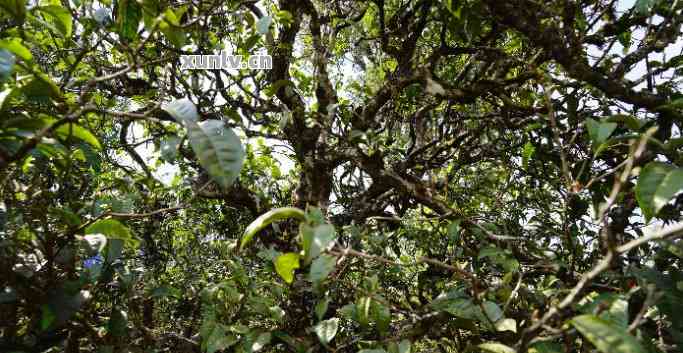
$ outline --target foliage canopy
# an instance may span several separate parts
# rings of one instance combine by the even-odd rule
[[[478,352],[577,352],[634,353],[683,351],[683,222],[683,94],[681,90],[683,1],[651,0],[331,0],[187,0],[0,0],[0,352]],[[223,49],[247,59],[260,54],[272,55],[271,70],[181,70],[182,55],[215,54]]]

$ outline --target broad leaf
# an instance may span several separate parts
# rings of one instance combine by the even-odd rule
[[[93,135],[90,131],[79,125],[71,123],[67,124],[64,124],[58,127],[55,132],[60,138],[65,139],[72,137],[77,138],[87,143],[97,149],[101,149],[100,143],[96,136]]]
[[[181,123],[187,121],[191,121],[196,122],[200,118],[195,105],[191,100],[185,98],[183,99],[175,100],[169,103],[162,105],[162,109],[169,113],[175,120]]]
[[[305,220],[305,213],[301,209],[290,207],[283,208],[279,208],[273,209],[260,216],[247,227],[241,239],[240,249],[250,242],[253,237],[260,231],[272,223],[291,218],[297,219],[301,221]]]
[[[72,33],[72,27],[73,27],[71,14],[68,9],[60,6],[51,5],[47,6],[38,7],[37,10],[41,12],[45,17],[49,24],[54,27],[55,30],[65,38],[69,38]]]
[[[683,190],[683,168],[675,168],[667,164],[656,162],[650,162],[641,171],[636,188],[636,198],[647,222],[658,213],[665,204],[677,193]]]
[[[315,332],[320,341],[324,344],[328,344],[334,338],[337,333],[339,325],[339,318],[331,318],[333,319],[326,320],[319,323],[313,328]]]
[[[306,259],[306,263],[319,256],[323,251],[327,250],[333,245],[336,238],[336,232],[333,225],[325,223],[314,227],[311,232],[304,232],[303,247]]]
[[[605,320],[593,315],[588,314],[574,317],[571,321],[572,325],[601,352],[606,353],[646,353],[638,340],[627,332],[626,329],[613,325]]]
[[[590,137],[593,142],[593,149],[596,150],[600,147],[601,144],[605,142],[616,128],[618,124],[610,122],[599,122],[593,119],[589,118],[586,121],[586,125]]]
[[[139,23],[142,17],[142,9],[140,4],[135,0],[121,0],[118,2],[117,15],[117,22],[118,32],[122,39],[126,41],[131,41],[137,37],[137,32]]]
[[[287,283],[292,283],[294,278],[294,271],[300,267],[299,261],[300,259],[300,255],[296,253],[286,253],[277,257],[274,262],[276,271],[280,276]]]
[[[220,324],[216,324],[213,328],[206,342],[206,349],[207,353],[213,353],[217,351],[223,350],[233,345],[238,342],[237,338],[234,334],[227,332],[224,326]]]
[[[121,309],[117,308],[113,308],[112,311],[107,328],[109,333],[116,337],[124,337],[127,331],[128,317],[127,313]]]
[[[0,40],[0,49],[5,49],[10,52],[14,54],[18,57],[26,61],[29,61],[33,59],[32,53],[22,44],[21,39],[17,38],[11,38],[7,39]]]
[[[494,342],[491,342],[487,343],[479,344],[478,347],[481,351],[493,353],[515,353],[516,351],[512,348],[506,345],[500,343]]]
[[[334,269],[336,265],[337,258],[331,255],[323,254],[315,259],[311,264],[310,273],[310,280],[315,284],[317,284],[324,280]]]
[[[213,180],[225,189],[230,187],[239,175],[245,158],[245,154],[239,137],[234,133],[232,129],[226,127],[222,121],[216,120],[210,120],[198,123],[188,120],[184,122],[188,131],[190,143],[199,161],[199,162]]]

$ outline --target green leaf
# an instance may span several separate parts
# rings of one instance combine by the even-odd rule
[[[565,351],[559,343],[551,342],[537,342],[532,345],[529,349],[529,353],[562,353]]]
[[[122,239],[123,241],[128,243],[133,246],[137,245],[137,240],[134,239],[131,233],[127,227],[118,221],[113,219],[103,219],[105,220],[100,220],[87,227],[85,230],[85,234],[93,234],[97,233],[104,234],[108,238]]]
[[[334,269],[336,265],[337,258],[331,255],[323,254],[315,259],[311,264],[310,273],[310,280],[315,284],[322,282]]]
[[[58,86],[47,76],[43,74],[37,74],[30,82],[22,87],[21,90],[29,99],[41,102],[46,100],[47,98],[58,99],[62,96],[61,92]]]
[[[485,301],[482,305],[484,309],[484,312],[489,320],[492,322],[496,322],[502,318],[503,316],[503,312],[501,308],[495,303],[490,301]]]
[[[380,348],[381,349],[363,349],[357,352],[360,353],[386,353],[386,351],[385,350]]]
[[[246,244],[249,243],[254,236],[256,234],[267,226],[278,221],[290,218],[294,218],[304,222],[305,218],[305,213],[301,209],[290,207],[286,207],[284,208],[279,208],[273,209],[260,216],[247,227],[242,237],[240,249],[243,249]]]
[[[12,16],[18,23],[22,23],[26,16],[26,0],[0,0],[0,8],[2,9]]]
[[[642,127],[644,123],[637,118],[631,115],[621,114],[611,115],[606,121],[611,122],[622,123],[626,127],[631,130],[635,131],[639,131]]]
[[[505,318],[500,320],[495,323],[496,329],[496,330],[500,332],[505,331],[517,332],[516,324],[516,320],[511,318]]]
[[[161,156],[165,161],[170,162],[174,161],[177,157],[178,147],[180,143],[180,138],[174,136],[170,136],[160,142],[160,150]]]
[[[593,142],[593,149],[596,150],[599,148],[601,144],[605,142],[617,127],[617,123],[607,122],[599,122],[593,119],[589,118],[586,121],[586,125],[588,130],[589,136]]]
[[[654,4],[656,0],[637,0],[635,3],[635,10],[637,14],[641,15],[645,15],[649,14],[650,11]]]
[[[108,263],[112,263],[120,257],[123,249],[124,241],[123,239],[116,238],[112,238],[107,240],[107,245],[105,248],[106,260]]]
[[[101,149],[101,146],[96,136],[95,136],[88,130],[79,125],[72,123],[67,123],[69,124],[64,124],[58,127],[55,132],[60,138],[65,139],[70,137],[77,138],[87,143],[97,149]]]
[[[224,122],[217,120],[209,120],[198,123],[189,120],[185,120],[185,125],[188,131],[190,144],[196,155],[200,164],[214,181],[225,189],[230,187],[240,174],[245,157],[245,153],[239,138],[232,129],[225,127]]]
[[[152,298],[156,298],[173,297],[177,298],[181,297],[179,293],[178,289],[168,286],[162,286],[155,288],[151,291],[150,296]]]
[[[199,115],[197,111],[196,107],[192,101],[186,98],[182,98],[184,99],[174,100],[167,104],[163,104],[161,108],[167,112],[177,121],[181,123],[188,121],[192,121],[195,122],[199,120]]]
[[[256,28],[259,34],[263,35],[267,33],[268,33],[269,27],[273,19],[269,16],[262,16],[256,23]]]
[[[404,339],[398,344],[398,348],[396,353],[410,353],[411,351],[411,342],[408,340]]]
[[[497,353],[515,353],[516,351],[512,348],[506,345],[500,343],[494,342],[491,342],[487,343],[479,344],[478,347],[481,350],[486,352]]]
[[[213,353],[217,351],[223,350],[233,345],[238,342],[238,338],[234,334],[227,332],[224,326],[220,324],[215,324],[206,342],[206,349],[207,353]]]
[[[339,325],[339,318],[333,318],[328,320],[323,321],[314,326],[314,330],[317,336],[322,343],[326,345],[334,338],[337,333]]]
[[[677,193],[683,189],[683,168],[675,168],[669,165],[658,162],[651,162],[646,165],[640,173],[635,191],[636,198],[646,220],[648,221],[657,214],[662,207]]]
[[[256,339],[251,345],[251,352],[258,352],[268,344],[269,344],[272,338],[272,334],[269,332],[265,332],[260,334],[259,334]]]
[[[292,283],[294,278],[294,271],[300,267],[299,261],[300,255],[296,253],[286,253],[277,257],[274,262],[276,271],[280,276],[287,283]]]
[[[117,21],[118,33],[124,41],[133,41],[136,37],[139,23],[142,17],[142,8],[136,0],[119,0],[117,11]]]
[[[128,320],[128,317],[126,312],[122,310],[117,308],[113,308],[109,321],[108,326],[108,330],[113,336],[118,337],[122,337],[126,336]]]
[[[42,305],[41,310],[42,308],[42,313],[41,317],[40,326],[42,330],[47,330],[52,324],[55,320],[56,316],[54,312],[49,305]]]
[[[185,8],[180,8],[175,12],[169,8],[164,13],[164,21],[160,22],[158,26],[159,29],[168,39],[176,48],[180,48],[185,44],[186,40],[186,35],[184,31],[180,27],[180,19],[185,11]]]
[[[325,297],[325,298],[321,300],[316,304],[315,309],[316,316],[318,320],[321,320],[324,316],[327,311],[330,300],[330,298],[329,297]]]
[[[47,21],[54,27],[56,31],[64,37],[69,38],[72,33],[72,18],[71,14],[68,9],[60,6],[51,5],[47,6],[38,7],[37,10],[41,12],[45,15]]]
[[[526,143],[523,148],[522,155],[523,159],[522,160],[522,167],[525,171],[528,167],[528,163],[531,159],[533,155],[535,152],[535,147],[532,143],[528,141]]]
[[[31,51],[22,44],[21,39],[17,38],[10,38],[6,39],[0,40],[0,49],[5,49],[26,61],[30,61],[33,57]]]
[[[624,328],[615,327],[605,320],[593,315],[588,314],[574,317],[571,321],[572,325],[601,352],[606,353],[646,353],[638,340],[627,332]]]
[[[383,334],[387,334],[391,320],[391,313],[390,309],[378,301],[376,300],[371,300],[370,311],[373,320],[377,326],[377,330]]]
[[[307,263],[319,256],[323,251],[327,250],[333,245],[336,238],[336,232],[334,226],[330,224],[322,224],[313,228],[312,233],[309,233],[310,239],[305,239],[303,243],[303,247],[305,255],[305,262]]]

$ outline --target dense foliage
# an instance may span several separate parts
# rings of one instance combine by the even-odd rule
[[[0,0],[0,352],[447,352],[540,353],[573,352],[632,353],[683,352],[683,142],[682,41],[683,1],[675,0],[226,0]],[[272,70],[228,69],[182,70],[181,55],[216,54],[224,49],[247,60],[251,55],[271,54]]]

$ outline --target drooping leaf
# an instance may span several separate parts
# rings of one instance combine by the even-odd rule
[[[292,283],[294,278],[294,271],[300,267],[299,261],[300,259],[300,255],[296,253],[286,253],[277,257],[274,262],[276,271],[280,276],[287,283]]]
[[[108,330],[113,336],[118,337],[124,337],[127,331],[128,317],[127,313],[123,310],[119,308],[113,308],[111,314],[108,325]]]
[[[666,164],[658,162],[650,162],[641,171],[635,190],[636,198],[647,222],[658,213],[665,204],[677,193],[683,190],[683,168],[675,168]]]
[[[611,324],[605,320],[590,314],[575,316],[570,322],[576,329],[602,353],[646,353],[638,340],[627,332],[625,328],[618,327]]]
[[[140,4],[135,0],[120,0],[118,3],[116,23],[118,28],[118,32],[122,39],[126,41],[133,41],[137,36],[137,32],[139,23],[142,17],[142,9]]]
[[[334,338],[337,333],[339,326],[339,318],[333,318],[321,322],[314,326],[314,330],[316,334],[320,341],[324,344],[328,344]]]
[[[229,188],[239,175],[245,158],[245,154],[240,139],[230,128],[226,127],[222,121],[216,120],[210,120],[198,123],[188,120],[184,122],[188,131],[190,144],[198,159],[200,164],[214,181],[219,185],[225,189]]]
[[[245,245],[249,243],[254,236],[260,231],[272,223],[289,218],[294,218],[301,221],[305,221],[305,213],[301,209],[290,207],[283,208],[277,208],[269,211],[260,216],[247,227],[241,239],[240,249],[243,249]]]

